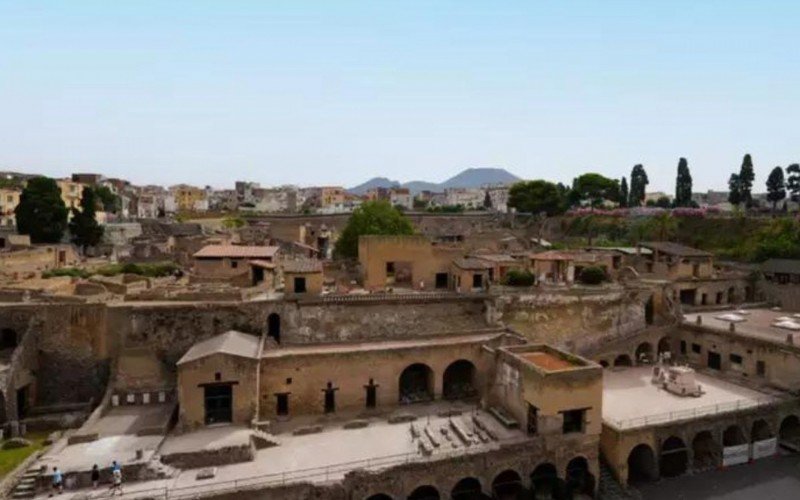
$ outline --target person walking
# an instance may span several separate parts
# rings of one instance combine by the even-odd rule
[[[112,472],[112,477],[113,479],[111,488],[111,496],[114,496],[118,492],[123,496],[122,485],[122,476],[120,468],[115,468]]]
[[[63,492],[63,476],[61,472],[57,467],[53,467],[52,483],[53,491],[48,495],[51,497],[53,496],[53,492],[60,494]]]
[[[91,473],[91,479],[93,487],[93,488],[97,488],[98,487],[100,475],[98,465],[94,463]]]

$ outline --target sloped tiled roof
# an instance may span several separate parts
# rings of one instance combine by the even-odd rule
[[[714,255],[711,253],[677,243],[659,241],[657,242],[651,242],[641,243],[640,246],[670,255],[674,255],[684,257],[710,257]]]
[[[321,261],[309,259],[299,259],[297,260],[287,260],[282,263],[283,270],[285,273],[300,274],[315,273],[322,272],[322,265]]]
[[[488,262],[475,258],[459,258],[453,260],[453,264],[461,269],[468,270],[483,270],[488,269],[492,267]]]
[[[769,259],[762,264],[761,268],[763,272],[771,273],[792,274],[800,274],[800,260],[790,259]]]

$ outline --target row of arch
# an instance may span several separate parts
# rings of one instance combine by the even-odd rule
[[[633,448],[628,456],[628,483],[632,484],[655,480],[661,477],[674,477],[685,473],[691,468],[696,471],[719,467],[722,460],[722,448],[747,444],[772,438],[776,435],[767,421],[763,419],[753,421],[748,437],[739,425],[731,425],[723,430],[721,442],[715,438],[712,431],[704,430],[695,434],[688,446],[682,438],[673,435],[664,440],[660,446],[659,460],[657,462],[655,451],[647,444],[640,444]],[[800,439],[800,418],[794,415],[789,415],[782,420],[778,432],[779,441],[797,443]]]
[[[427,484],[418,486],[405,497],[393,497],[383,492],[369,496],[365,500],[399,500],[403,498],[410,500],[447,500],[515,499],[526,493],[536,498],[550,498],[556,500],[571,498],[576,494],[594,495],[596,481],[590,470],[588,461],[583,457],[575,457],[566,465],[564,478],[559,477],[557,468],[551,463],[540,464],[525,479],[515,470],[507,469],[497,474],[489,484],[484,485],[477,477],[465,477],[456,482],[450,491],[441,491],[435,486]]]
[[[404,404],[429,401],[434,400],[434,382],[435,378],[433,369],[425,363],[415,363],[408,366],[401,372],[398,383],[399,402]],[[476,368],[470,360],[460,359],[448,364],[442,376],[442,398],[447,399],[469,399],[478,395],[476,380]]]
[[[618,367],[624,366],[628,367],[644,363],[651,363],[655,361],[659,355],[665,352],[670,352],[672,349],[672,342],[670,337],[662,337],[658,342],[655,349],[652,343],[645,341],[638,344],[632,355],[627,353],[618,354],[612,358],[604,359],[599,359],[598,363],[605,368],[613,366]]]

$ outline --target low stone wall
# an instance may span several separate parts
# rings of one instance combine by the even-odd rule
[[[225,465],[251,461],[255,459],[255,449],[252,443],[247,445],[226,447],[212,450],[204,450],[195,452],[179,453],[175,453],[167,455],[162,455],[161,460],[162,463],[182,469],[191,469]]]

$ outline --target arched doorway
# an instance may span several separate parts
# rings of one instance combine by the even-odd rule
[[[604,368],[608,368],[609,366],[609,365],[608,361],[604,360],[600,360],[599,362],[600,366]]]
[[[661,447],[660,462],[660,474],[664,477],[673,477],[681,475],[687,471],[688,463],[688,455],[685,443],[679,438],[675,436],[671,436],[663,442]]]
[[[628,484],[632,485],[647,482],[658,480],[658,470],[653,450],[648,444],[639,444],[631,450],[627,459],[628,471]]]
[[[630,358],[631,357],[626,354],[622,354],[618,356],[617,356],[614,361],[614,367],[618,367],[623,366],[628,367],[632,366],[632,362]]]
[[[484,498],[480,481],[478,479],[471,477],[467,477],[458,481],[451,491],[451,500],[475,500]]]
[[[751,442],[766,440],[772,438],[773,434],[768,423],[764,419],[759,419],[754,421],[751,429]]]
[[[572,497],[575,494],[580,494],[593,496],[595,489],[595,479],[590,471],[588,461],[583,457],[574,457],[568,464],[566,470],[566,482],[568,493],[568,497]]]
[[[18,343],[18,339],[17,334],[15,330],[10,328],[3,328],[0,332],[0,349],[8,349],[17,347]]]
[[[779,432],[779,440],[781,446],[795,452],[800,452],[800,419],[794,415],[790,415],[782,420]]]
[[[693,464],[694,471],[701,471],[717,467],[721,464],[722,452],[720,445],[715,441],[711,431],[700,431],[694,438],[692,442],[692,448],[694,457]]]
[[[404,369],[399,378],[399,403],[406,404],[430,401],[434,399],[433,373],[432,369],[426,365],[421,363],[415,363]]]
[[[635,354],[635,360],[637,365],[642,364],[649,364],[654,361],[653,348],[651,344],[647,342],[643,342],[636,347]]]
[[[388,495],[384,494],[376,494],[367,498],[367,500],[393,500],[391,499],[393,498]]]
[[[454,362],[449,365],[444,372],[443,379],[443,397],[448,400],[473,398],[478,394],[475,385],[475,374],[476,370],[474,364],[467,360],[462,359]]]
[[[530,477],[534,498],[551,498],[560,497],[560,488],[558,475],[556,467],[550,463],[543,463],[535,468]]]
[[[672,341],[670,337],[662,337],[658,343],[657,350],[657,354],[660,355],[663,353],[672,351]]]
[[[271,313],[267,319],[267,333],[268,337],[274,339],[276,343],[280,343],[281,333],[281,322],[280,315],[276,313]]]
[[[725,447],[736,446],[740,445],[747,444],[747,440],[744,433],[740,427],[736,425],[732,425],[726,428],[723,434],[723,446]]]
[[[440,496],[438,491],[435,487],[428,485],[417,487],[408,497],[407,496],[408,500],[440,500]]]
[[[523,488],[521,478],[518,473],[512,470],[505,470],[497,475],[492,482],[492,490],[493,498],[500,500],[511,499],[515,499],[521,492]]]

